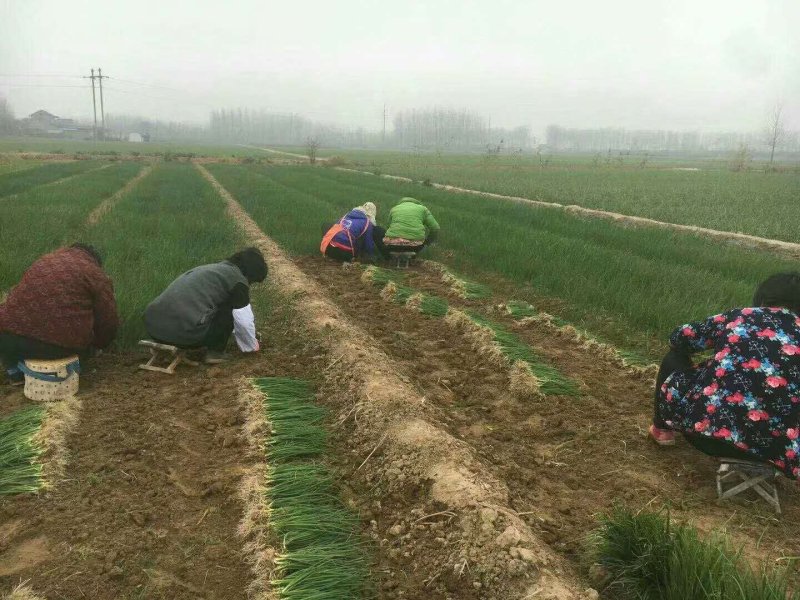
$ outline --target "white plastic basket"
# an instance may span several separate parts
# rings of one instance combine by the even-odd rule
[[[78,356],[73,355],[62,359],[49,360],[39,359],[26,359],[20,367],[25,377],[24,394],[28,399],[39,402],[49,402],[63,400],[73,396],[78,393],[80,365]]]

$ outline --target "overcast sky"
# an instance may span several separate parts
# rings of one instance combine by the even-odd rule
[[[298,113],[320,121],[380,128],[384,102],[390,115],[403,109],[436,105],[471,109],[492,119],[492,126],[530,125],[539,133],[551,122],[570,127],[605,127],[746,130],[761,128],[771,107],[782,99],[791,127],[800,129],[800,0],[396,0],[277,1],[267,0],[189,1],[179,0],[0,0],[0,94],[7,98],[19,117],[42,107],[60,116],[91,117],[91,93],[88,82],[78,78],[98,66],[111,78],[104,81],[106,112],[202,122],[213,107],[245,107]]]

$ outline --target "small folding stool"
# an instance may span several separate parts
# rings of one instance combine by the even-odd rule
[[[150,349],[151,356],[147,362],[138,366],[142,369],[169,374],[174,374],[176,368],[179,364],[184,363],[191,366],[198,366],[199,362],[187,358],[186,354],[189,350],[166,344],[158,343],[151,340],[140,340],[139,345]],[[156,366],[155,362],[170,362],[166,367]],[[191,349],[195,351],[198,349]]]
[[[408,268],[411,262],[416,256],[416,252],[390,252],[390,256],[395,262],[395,266],[399,268]]]
[[[777,514],[781,515],[781,509],[777,489],[776,481],[777,471],[770,465],[753,461],[735,459],[731,458],[719,458],[720,465],[717,471],[717,488],[719,500],[729,499],[740,494],[745,491],[751,489],[755,491],[771,505]],[[737,484],[726,489],[726,485],[732,482]]]

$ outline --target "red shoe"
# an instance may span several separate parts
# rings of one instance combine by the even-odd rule
[[[657,428],[655,425],[651,425],[649,429],[649,434],[655,443],[661,446],[675,446],[675,435],[673,431]]]

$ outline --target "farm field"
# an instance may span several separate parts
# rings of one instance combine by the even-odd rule
[[[794,200],[800,195],[800,164],[786,163],[780,173],[766,173],[762,171],[730,172],[725,160],[649,160],[646,167],[640,168],[641,156],[627,156],[621,165],[615,159],[606,165],[604,156],[596,166],[586,157],[555,156],[547,159],[550,163],[544,168],[535,156],[476,156],[420,155],[386,152],[350,152],[335,153],[347,161],[352,168],[508,195],[645,217],[668,222],[742,233],[794,242],[800,241],[800,234],[792,223],[800,217],[800,209]],[[780,214],[787,218],[764,218],[771,214]]]
[[[549,209],[520,205],[322,168],[210,165],[210,169],[262,223],[264,230],[292,252],[309,255],[318,247],[317,235],[322,223],[334,220],[345,211],[368,200],[377,203],[379,215],[385,215],[399,196],[413,196],[425,202],[449,226],[431,256],[461,272],[494,281],[509,294],[532,303],[618,344],[655,357],[663,352],[665,338],[676,325],[748,301],[764,273],[793,268],[793,263],[766,253],[738,249],[683,234],[645,229],[627,229],[604,221],[584,220]]]
[[[56,444],[13,431],[18,416],[33,409],[19,388],[0,385],[0,430],[16,435],[38,455],[21,467],[37,493],[4,493],[11,472],[0,451],[0,597],[22,582],[42,598],[207,598],[503,600],[509,598],[590,600],[599,582],[588,572],[589,535],[618,503],[637,511],[669,507],[671,518],[694,525],[705,537],[722,528],[751,564],[785,564],[800,553],[800,493],[785,480],[781,486],[782,518],[757,500],[716,504],[715,462],[680,443],[673,449],[658,449],[644,436],[652,413],[652,369],[641,369],[665,351],[668,332],[680,323],[747,302],[764,273],[797,268],[794,262],[769,254],[670,231],[627,228],[555,211],[319,167],[242,164],[96,160],[37,165],[0,174],[0,206],[14,207],[0,223],[0,293],[13,286],[29,263],[44,252],[78,240],[98,245],[114,283],[123,327],[113,348],[83,371],[73,427]],[[174,377],[139,370],[143,307],[174,278],[193,266],[222,259],[244,245],[258,245],[270,266],[270,278],[250,291],[264,350],[220,366],[180,367]],[[422,262],[406,270],[356,265],[346,269],[319,256],[321,228],[354,206],[375,201],[379,223],[403,195],[422,199],[443,226],[441,237]],[[42,428],[63,418],[50,407],[41,414]]]
[[[224,156],[235,157],[257,156],[259,152],[237,145],[230,146],[192,143],[165,143],[153,142],[143,143],[120,141],[65,140],[29,137],[5,137],[0,137],[0,153],[17,153],[21,152],[70,155],[75,154],[101,155],[106,154],[132,154],[144,156],[162,155],[166,153],[174,155],[211,156],[220,157]]]

